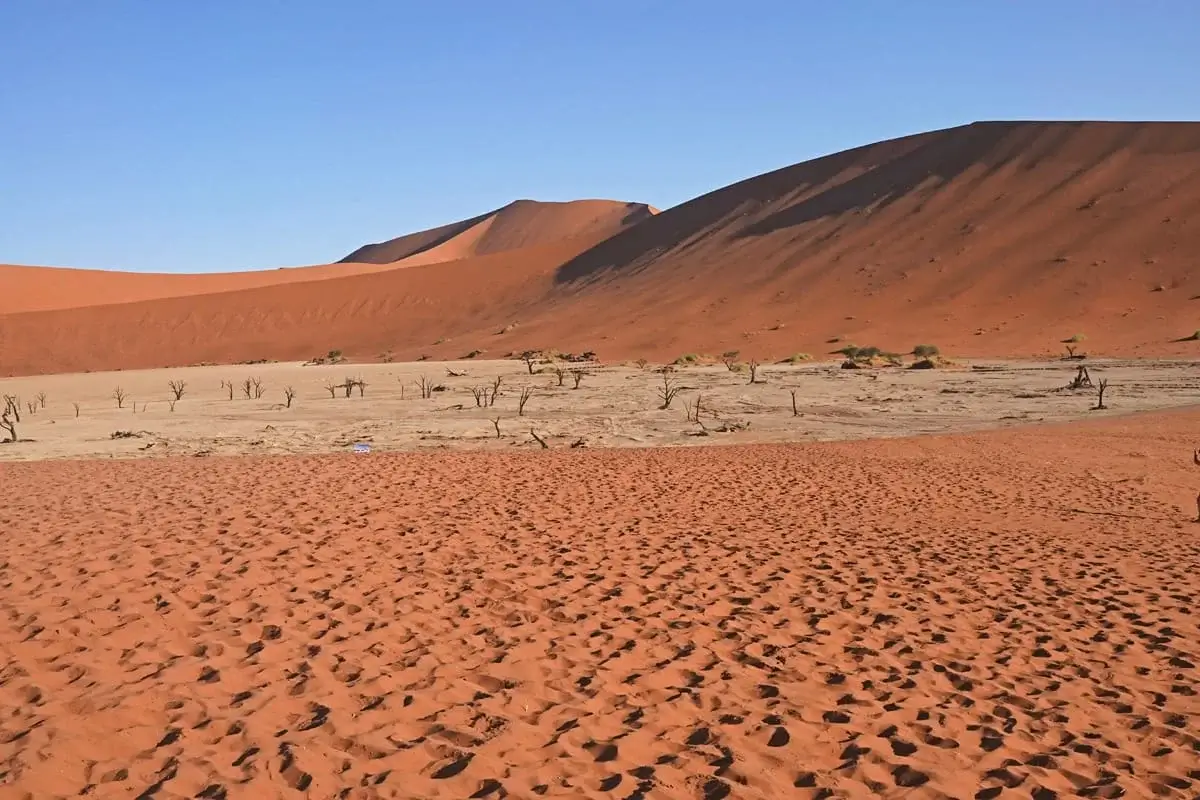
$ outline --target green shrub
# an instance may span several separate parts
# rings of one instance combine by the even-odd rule
[[[677,366],[694,365],[700,361],[698,354],[690,353],[692,354],[685,354],[677,358],[673,363]]]
[[[940,355],[940,351],[938,347],[934,345],[924,344],[919,344],[912,349],[911,354],[918,359],[927,360],[932,359]]]

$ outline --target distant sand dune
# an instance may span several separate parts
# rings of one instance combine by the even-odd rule
[[[800,351],[819,355],[848,342],[902,351],[924,341],[965,356],[1023,356],[1056,353],[1061,339],[1084,333],[1083,350],[1112,356],[1200,356],[1200,343],[1184,340],[1200,326],[1200,224],[1200,123],[1021,123],[978,123],[865,146],[758,176],[654,215],[647,206],[600,201],[560,204],[515,203],[488,215],[358,250],[349,257],[384,262],[378,266],[346,264],[297,271],[289,285],[204,284],[209,293],[169,298],[96,285],[87,297],[138,299],[137,304],[0,316],[0,374],[169,365],[219,359],[294,358],[334,348],[368,359],[387,349],[400,358],[454,358],[466,352],[550,348],[597,351],[603,358],[662,357],[735,349],[765,360]],[[9,310],[45,308],[50,290],[31,286],[25,293],[43,300],[4,300]],[[374,273],[341,276],[344,268]]]

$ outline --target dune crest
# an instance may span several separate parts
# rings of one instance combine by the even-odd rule
[[[356,263],[433,263],[491,254],[544,244],[584,235],[613,234],[630,225],[659,212],[646,204],[601,200],[583,200],[564,202],[544,202],[522,199],[480,216],[437,228],[358,248],[341,261]]]

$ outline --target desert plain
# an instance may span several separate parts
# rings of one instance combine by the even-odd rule
[[[55,798],[929,798],[1191,798],[1200,796],[1200,436],[1200,274],[1194,269],[1200,202],[1200,125],[1193,123],[982,123],[870,145],[752,178],[666,210],[626,202],[516,203],[468,220],[360,247],[335,265],[190,277],[0,265],[0,393],[13,397],[17,441],[0,444],[0,800]],[[850,341],[895,346],[934,341],[947,357],[935,370],[881,365],[845,370],[827,352]],[[712,362],[657,371],[681,353],[735,351],[763,363],[756,376]],[[599,363],[527,366],[503,354],[549,348],[599,351]],[[302,365],[337,347],[348,363]],[[1069,388],[1083,365],[1094,385]],[[819,359],[779,363],[798,349]]]

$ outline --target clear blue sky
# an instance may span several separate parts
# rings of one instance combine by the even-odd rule
[[[894,136],[984,119],[1194,119],[1200,116],[1200,4],[1192,0],[1112,0],[861,2],[593,1],[336,0],[0,0],[0,262],[164,271],[213,271],[316,263],[337,259],[362,244],[472,216],[515,199],[616,198],[668,207],[730,182],[823,154]]]

